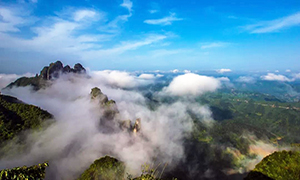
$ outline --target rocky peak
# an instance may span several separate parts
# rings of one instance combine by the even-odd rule
[[[86,73],[86,71],[84,67],[79,63],[75,64],[73,69],[69,65],[63,66],[63,65],[61,61],[57,61],[54,63],[50,63],[49,66],[45,66],[40,73],[40,77],[45,80],[49,80],[53,79],[58,78],[61,73],[75,73],[82,74]]]
[[[74,65],[74,69],[75,73],[86,73],[86,71],[84,67],[79,63],[78,63]]]
[[[91,91],[90,96],[91,94],[91,99],[96,100],[94,99],[98,99],[99,100],[99,104],[104,105],[108,102],[108,97],[104,94],[102,92],[98,87],[94,87]]]
[[[71,67],[68,65],[66,65],[63,69],[63,73],[70,73],[71,71]]]
[[[111,122],[118,123],[120,128],[121,129],[132,133],[136,135],[141,129],[141,119],[139,118],[135,120],[135,123],[132,123],[131,120],[120,120],[118,115],[119,112],[115,101],[113,100],[108,100],[108,97],[104,94],[102,92],[98,87],[93,87],[90,94],[92,100],[98,102],[98,103],[103,114],[103,116],[100,120],[102,127],[110,128]]]
[[[47,74],[47,79],[49,80],[54,78],[58,78],[60,73],[61,73],[61,72],[63,68],[63,64],[59,61],[54,62],[56,63],[51,63],[49,66]]]

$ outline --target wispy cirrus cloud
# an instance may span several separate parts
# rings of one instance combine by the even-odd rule
[[[83,10],[79,10],[74,13],[74,21],[80,21],[88,19],[94,18],[96,17],[98,13],[95,11],[94,10],[82,9]]]
[[[150,11],[149,9],[149,13],[153,14],[158,12],[159,11],[155,9],[151,9]]]
[[[160,5],[158,3],[152,2],[151,2],[150,6],[152,7],[147,11],[151,14],[154,14],[159,12],[160,10]]]
[[[20,32],[20,30],[19,28],[30,24],[34,22],[37,18],[33,16],[30,16],[23,8],[19,7],[6,7],[2,6],[1,8],[0,6],[0,32]]]
[[[287,16],[273,20],[267,21],[258,22],[258,23],[245,26],[244,25],[245,30],[249,31],[249,32],[254,34],[255,33],[257,34],[262,33],[266,33],[279,32],[279,31],[284,29],[289,28],[300,25],[300,12],[297,12],[297,13]]]
[[[133,12],[132,11],[133,4],[132,1],[128,0],[123,0],[123,4],[122,2],[121,6],[127,8],[129,12]]]
[[[180,21],[184,19],[182,18],[177,18],[175,13],[170,13],[170,15],[160,19],[153,19],[145,20],[144,23],[154,25],[161,25],[163,26],[170,25],[175,21]]]
[[[105,26],[100,27],[99,30],[109,33],[117,33],[119,32],[119,28],[120,24],[121,24],[128,21],[128,20],[132,15],[132,9],[133,5],[132,1],[128,0],[123,0],[123,3],[119,6],[126,8],[128,10],[128,14],[122,15],[117,16],[116,18],[111,21]]]
[[[201,45],[201,49],[218,48],[221,47],[225,47],[231,44],[227,42],[211,42],[209,43],[203,43],[205,44]]]
[[[172,36],[165,33],[166,34],[145,33],[140,36],[134,36],[130,39],[123,41],[116,37],[120,34],[108,30],[117,30],[122,23],[128,20],[128,17],[132,16],[132,11],[133,3],[129,0],[124,0],[120,6],[127,9],[129,14],[118,16],[110,22],[107,20],[106,13],[99,10],[83,8],[81,9],[71,7],[61,12],[57,12],[40,20],[40,22],[28,25],[25,27],[31,32],[31,36],[24,38],[21,36],[16,36],[9,32],[17,32],[21,34],[23,33],[23,29],[19,28],[25,22],[33,16],[27,13],[25,15],[16,8],[10,8],[10,6],[0,8],[0,14],[3,21],[0,20],[0,41],[5,43],[0,43],[0,49],[11,50],[15,52],[25,52],[29,54],[38,53],[42,53],[44,58],[50,56],[55,59],[69,58],[73,59],[82,60],[109,59],[115,58],[128,51],[135,50],[141,47],[158,43]],[[94,28],[98,26],[101,30]],[[114,43],[107,43],[113,41],[114,39]],[[104,29],[109,31],[103,32]]]

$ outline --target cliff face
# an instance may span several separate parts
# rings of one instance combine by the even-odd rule
[[[38,90],[46,86],[47,82],[47,81],[59,78],[60,75],[63,74],[73,73],[78,74],[85,74],[86,70],[82,65],[78,63],[74,65],[74,68],[71,68],[69,65],[63,66],[62,62],[58,61],[54,62],[56,63],[50,63],[49,66],[46,66],[41,70],[39,76],[38,74],[34,77],[29,77],[31,78],[26,77],[22,77],[18,79],[14,82],[10,83],[6,88],[11,88],[15,86],[18,87],[32,86],[34,90]]]

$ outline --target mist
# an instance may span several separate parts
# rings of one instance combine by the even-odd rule
[[[106,71],[91,71],[88,75],[78,74],[63,74],[57,79],[50,81],[48,87],[35,91],[30,87],[15,87],[2,90],[4,94],[11,95],[26,103],[38,106],[54,115],[54,119],[46,122],[41,130],[35,131],[29,130],[22,134],[22,140],[26,148],[22,148],[15,140],[8,141],[6,147],[11,150],[0,160],[0,168],[10,168],[18,166],[37,164],[48,160],[50,165],[47,170],[46,179],[75,179],[97,159],[103,156],[108,155],[115,157],[125,163],[127,173],[137,176],[141,174],[141,164],[151,164],[168,163],[167,171],[171,171],[184,162],[188,155],[195,150],[187,148],[185,140],[192,136],[195,124],[200,123],[208,129],[214,129],[215,121],[212,117],[212,113],[208,105],[196,102],[196,98],[208,92],[212,92],[231,82],[227,79],[217,78],[190,73],[176,76],[158,92],[152,92],[155,99],[172,98],[170,103],[157,102],[153,108],[150,99],[146,98],[139,88],[154,84],[159,82],[158,75],[152,74],[138,74],[119,71],[104,70]],[[232,166],[225,167],[222,171],[227,175],[244,173],[250,171],[261,159],[275,151],[277,147],[270,143],[268,139],[259,139],[249,132],[245,132],[243,137],[249,141],[249,151],[255,158],[246,156],[230,144],[210,144],[208,148],[215,153],[222,151],[231,155],[230,161],[236,163]],[[107,132],[106,126],[100,123],[100,118],[105,118],[103,107],[96,101],[91,99],[90,92],[93,87],[99,87],[103,93],[116,102],[118,113],[108,128],[115,129]],[[136,119],[141,119],[141,131],[134,133],[122,130],[118,125],[121,121],[131,120],[132,125]],[[199,176],[195,171],[199,163],[189,162],[188,170],[191,177]],[[213,178],[215,173],[211,168],[201,170],[203,177]],[[204,162],[215,161],[208,156],[204,157]],[[200,152],[207,147],[197,147]]]
[[[192,111],[204,122],[209,123],[213,122],[210,111],[208,107],[184,100],[179,100],[171,104],[161,104],[154,110],[150,110],[147,105],[147,101],[142,94],[133,88],[155,82],[149,75],[142,79],[126,72],[112,71],[103,71],[101,72],[93,72],[90,77],[79,75],[63,75],[58,79],[52,81],[50,86],[35,92],[29,87],[21,87],[4,90],[4,93],[14,96],[27,103],[35,105],[50,112],[55,118],[54,122],[43,130],[38,132],[27,132],[26,144],[29,148],[26,152],[12,156],[8,154],[5,158],[1,159],[0,168],[4,168],[34,164],[49,160],[50,166],[47,175],[47,179],[73,179],[77,177],[95,160],[105,155],[111,155],[125,162],[128,172],[134,175],[139,175],[141,171],[141,165],[148,163],[150,164],[159,159],[159,163],[167,163],[174,167],[184,156],[183,138],[189,136],[193,126],[193,121],[187,111]],[[91,101],[90,92],[93,87],[99,87],[103,93],[116,102],[119,113],[118,117],[122,120],[131,120],[133,123],[137,118],[141,118],[141,133],[134,135],[122,130],[111,133],[105,133],[101,131],[99,120],[103,114],[101,108],[97,102]],[[124,91],[123,87],[132,89]]]

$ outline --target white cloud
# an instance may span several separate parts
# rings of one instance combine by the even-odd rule
[[[95,59],[95,57],[102,57],[113,56],[118,55],[130,50],[134,50],[140,47],[152,44],[163,40],[167,38],[167,36],[165,35],[149,34],[151,35],[148,35],[143,39],[139,41],[132,41],[124,42],[120,45],[107,49],[92,50],[84,52],[82,55],[83,55],[86,57],[82,57],[87,60],[92,58]]]
[[[215,71],[219,73],[225,73],[233,71],[230,69],[219,69],[217,70]]]
[[[279,73],[279,70],[275,70],[276,73]]]
[[[219,88],[221,84],[219,80],[215,78],[206,76],[203,76],[191,73],[187,73],[189,74],[180,75],[174,78],[172,82],[170,83],[168,87],[164,88],[164,92],[171,95],[180,96],[193,95],[195,96],[200,95],[206,92],[210,92],[214,91],[218,88]]]
[[[27,73],[22,75],[12,74],[0,74],[0,91],[3,87],[4,88],[12,82],[13,82],[17,79],[21,77],[30,77],[34,76],[34,75],[30,73]]]
[[[128,0],[123,0],[123,4],[122,2],[121,6],[127,8],[130,13],[132,11],[132,7],[133,5],[132,1]]]
[[[294,74],[292,75],[294,80],[299,79],[300,79],[300,73],[296,74]]]
[[[261,76],[261,79],[271,81],[283,81],[290,82],[295,81],[299,79],[300,79],[300,73],[296,74],[292,74],[291,77],[292,78],[289,78],[283,75],[279,75],[272,73],[268,73],[267,75]]]
[[[178,73],[180,71],[177,69],[172,70],[173,73]]]
[[[119,32],[119,28],[120,24],[121,24],[128,21],[128,20],[132,15],[132,8],[133,4],[132,1],[128,0],[123,0],[123,3],[119,6],[126,8],[128,10],[128,14],[122,15],[117,16],[115,19],[110,22],[105,26],[99,28],[99,30],[104,31],[110,33],[117,33]]]
[[[98,14],[94,11],[92,10],[88,10],[84,9],[83,10],[79,10],[74,13],[74,19],[75,21],[79,21],[87,19],[93,18]]]
[[[254,77],[248,76],[241,76],[235,81],[246,83],[254,83],[256,81]]]
[[[229,43],[225,42],[213,42],[211,43],[206,43],[206,44],[201,46],[201,49],[207,49],[211,48],[224,47],[229,45]]]
[[[141,74],[139,77],[139,78],[144,79],[154,79],[155,78],[154,74]]]
[[[153,19],[145,20],[144,23],[155,25],[162,25],[164,26],[169,25],[173,24],[171,23],[175,21],[180,21],[184,19],[180,18],[177,18],[175,13],[170,13],[170,15],[166,17],[159,19]]]
[[[153,14],[158,12],[158,10],[152,9],[153,10],[149,10],[149,13]]]
[[[27,88],[14,88],[6,92],[12,95],[27,103],[36,105],[48,111],[54,115],[55,120],[52,124],[32,134],[28,132],[28,138],[22,136],[24,145],[26,145],[26,152],[7,156],[0,160],[0,168],[6,168],[33,164],[47,160],[51,165],[47,170],[47,179],[75,179],[98,158],[108,154],[112,155],[126,164],[126,171],[134,176],[140,175],[141,169],[141,164],[150,163],[156,164],[153,160],[159,158],[160,162],[167,162],[175,166],[184,156],[184,146],[183,141],[186,136],[190,135],[193,129],[193,119],[190,112],[200,120],[206,122],[213,122],[209,108],[192,102],[177,102],[159,105],[154,109],[149,108],[143,95],[135,90],[131,91],[118,88],[113,88],[109,85],[103,84],[102,77],[92,73],[91,78],[83,78],[80,76],[65,76],[54,81],[51,86],[34,93]],[[103,109],[99,105],[97,101],[91,101],[89,94],[91,89],[97,85],[109,98],[116,101],[119,112],[119,116],[112,120],[110,125],[105,125],[100,123],[100,118],[103,119],[102,113]],[[109,128],[114,129],[113,123],[118,126],[120,121],[125,120],[129,120],[133,123],[136,118],[141,118],[142,127],[140,133],[135,136],[130,133],[117,129],[112,133],[107,133],[103,130]],[[15,142],[10,142],[10,150],[16,150],[12,148]],[[71,94],[69,90],[74,90]],[[119,74],[118,77],[125,74]],[[71,82],[69,78],[73,78]]]
[[[19,26],[20,27],[21,27],[29,24],[36,20],[35,19],[34,17],[30,17],[24,9],[20,8],[16,8],[6,7],[2,6],[1,8],[0,6],[0,32],[20,32]],[[23,14],[21,13],[24,12]]]
[[[41,20],[41,23],[29,27],[32,32],[32,37],[24,38],[21,36],[15,36],[7,32],[15,32],[19,31],[22,33],[18,27],[24,25],[25,21],[28,24],[27,20],[32,18],[27,12],[5,7],[0,7],[0,13],[4,21],[0,21],[0,31],[5,32],[0,34],[0,41],[6,43],[0,43],[0,48],[12,50],[14,52],[26,52],[26,54],[36,53],[40,53],[46,57],[44,58],[65,58],[83,60],[94,60],[105,59],[107,60],[119,58],[118,55],[127,52],[125,51],[135,50],[141,47],[153,44],[163,40],[169,37],[169,35],[159,34],[144,34],[144,37],[139,36],[135,39],[129,40],[125,42],[120,42],[116,41],[116,45],[112,44],[108,47],[104,42],[112,40],[119,34],[117,32],[111,33],[101,32],[89,33],[91,30],[96,31],[95,26],[100,26],[107,30],[114,30],[118,29],[121,21],[125,22],[132,13],[132,1],[125,1],[120,5],[128,10],[129,14],[116,17],[113,21],[107,23],[111,25],[104,25],[107,21],[105,13],[91,9],[77,9],[69,8],[69,10],[57,13],[53,16],[49,16]],[[55,49],[55,53],[53,53],[53,49]]]
[[[112,70],[114,71],[106,70],[104,71],[96,71],[92,72],[92,76],[93,76],[102,81],[102,83],[113,86],[124,88],[130,88],[135,87],[139,84],[138,83],[135,78],[136,77],[132,75],[127,72]]]
[[[227,77],[220,77],[216,79],[218,79],[218,80],[226,82],[229,82],[231,80]]]
[[[279,75],[272,73],[268,73],[267,75],[261,76],[261,79],[269,81],[286,81],[290,82],[288,81],[292,81],[294,80],[290,79],[283,75]]]
[[[156,77],[152,74],[142,74],[138,77],[128,72],[123,71],[111,70],[106,70],[102,71],[95,71],[91,72],[92,76],[100,82],[102,83],[100,84],[108,85],[113,87],[124,88],[132,88],[149,84],[153,82],[154,81],[150,81]]]
[[[265,33],[278,32],[283,29],[289,28],[295,26],[299,26],[300,24],[300,12],[298,12],[289,16],[284,17],[277,19],[269,21],[264,21],[254,24],[246,26],[245,25],[245,29],[251,33]]]
[[[286,72],[291,72],[291,70],[289,69],[287,69]]]
[[[159,77],[157,78],[162,77],[165,75],[159,74],[157,74],[156,77]]]

